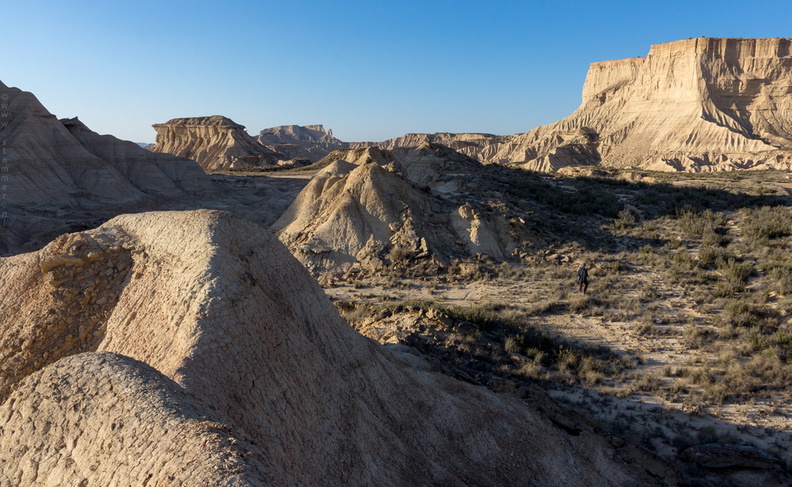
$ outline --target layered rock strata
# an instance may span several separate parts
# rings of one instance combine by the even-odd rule
[[[148,213],[119,216],[92,231],[65,235],[38,252],[0,259],[0,289],[6,307],[0,321],[0,483],[40,485],[146,484],[221,485],[593,485],[674,484],[674,473],[648,473],[633,459],[622,460],[605,441],[587,430],[570,436],[517,399],[416,368],[358,334],[342,320],[315,281],[275,238],[258,226],[222,211]]]
[[[496,136],[488,134],[410,134],[381,142],[348,143],[347,148],[379,147],[391,151],[398,160],[423,143],[443,144],[483,163],[518,165],[528,169],[551,172],[571,165],[599,165],[622,168],[629,167],[665,171],[712,171],[742,169],[789,169],[792,165],[792,39],[782,38],[755,39],[711,38],[704,37],[653,45],[647,56],[591,64],[583,89],[582,104],[573,114],[555,123],[513,136]]]
[[[597,63],[591,65],[583,90],[583,103],[575,113],[556,123],[516,136],[485,158],[494,162],[522,162],[530,169],[553,170],[572,164],[599,164],[616,167],[636,167],[655,170],[696,171],[762,168],[788,168],[792,162],[792,74],[791,39],[749,39],[698,38],[653,45],[647,57]]]
[[[265,147],[247,133],[244,126],[240,125],[225,117],[216,115],[212,116],[171,119],[167,122],[153,125],[157,133],[155,145],[151,149],[152,151],[166,153],[194,160],[205,170],[212,170],[245,167],[274,166],[287,159],[284,155],[275,152]]]

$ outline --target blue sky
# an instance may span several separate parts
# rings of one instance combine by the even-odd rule
[[[409,132],[484,132],[513,135],[562,118],[578,107],[588,65],[592,62],[647,55],[650,45],[692,37],[792,37],[788,1],[556,1],[342,1],[70,1],[9,0],[0,7],[0,28],[4,49],[0,52],[1,82],[32,92],[58,118],[78,116],[93,130],[133,141],[153,142],[156,134],[150,125],[178,117],[221,114],[243,124],[252,135],[274,125],[322,123],[345,141],[382,140]]]

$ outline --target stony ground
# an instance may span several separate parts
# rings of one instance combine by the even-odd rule
[[[392,346],[409,346],[415,355],[450,375],[495,390],[527,396],[524,386],[537,383],[559,402],[600,423],[600,427],[623,434],[672,462],[692,456],[695,448],[713,443],[755,448],[774,456],[786,470],[792,467],[792,391],[789,333],[792,329],[792,290],[785,275],[789,273],[790,228],[788,175],[759,173],[752,175],[668,176],[664,185],[718,192],[725,203],[720,207],[632,220],[624,213],[600,230],[608,235],[596,249],[576,241],[557,241],[514,265],[468,262],[469,270],[411,279],[402,274],[329,280],[325,290],[354,327],[365,335]],[[585,297],[575,290],[575,272],[582,261],[591,263],[591,285]],[[766,206],[761,199],[764,194],[774,198]],[[738,463],[762,462],[744,457]],[[737,484],[753,481],[730,479]]]
[[[704,175],[604,171],[585,169],[556,178],[547,177],[518,184],[511,191],[539,204],[525,215],[530,225],[537,225],[544,244],[506,265],[483,258],[454,263],[445,271],[417,278],[407,262],[391,271],[319,279],[346,319],[363,334],[399,351],[417,367],[438,370],[458,379],[508,394],[516,394],[538,409],[548,408],[544,390],[568,410],[553,417],[560,426],[574,433],[591,419],[596,430],[621,435],[674,463],[691,465],[690,477],[708,486],[714,470],[723,485],[784,485],[792,467],[792,314],[792,230],[789,210],[792,185],[788,172],[765,172]],[[584,260],[591,265],[591,285],[587,296],[575,292],[575,270]],[[274,178],[261,178],[263,190],[286,194],[303,184],[295,179],[283,193]],[[564,201],[556,201],[554,188],[563,190]],[[582,415],[570,421],[568,409]],[[498,196],[490,186],[488,197]]]
[[[589,316],[568,309],[583,298],[573,290],[575,265],[559,264],[554,272],[565,277],[519,280],[501,279],[479,282],[442,283],[405,279],[387,282],[375,279],[369,282],[340,283],[325,290],[348,317],[351,324],[362,333],[383,343],[410,345],[422,358],[437,358],[441,369],[453,376],[508,393],[517,393],[519,386],[532,381],[514,380],[527,377],[538,383],[558,402],[600,423],[603,428],[620,434],[669,460],[676,460],[688,448],[701,444],[722,442],[752,446],[789,462],[788,452],[792,450],[792,394],[788,391],[775,391],[768,397],[730,399],[722,404],[699,404],[682,396],[669,396],[665,390],[642,390],[647,377],[660,377],[669,382],[666,370],[686,367],[709,360],[705,352],[688,348],[684,341],[684,323],[667,323],[663,333],[647,334],[641,330],[644,325],[631,320],[613,320],[608,316]],[[508,309],[514,315],[527,314],[524,326],[545,332],[582,349],[604,349],[623,359],[624,365],[620,371],[580,383],[549,367],[542,367],[522,375],[525,365],[534,363],[523,355],[515,361],[503,345],[503,336],[482,334],[445,324],[432,313],[421,309],[487,308],[495,303]],[[625,287],[636,289],[635,294],[650,286],[656,291],[655,304],[669,313],[697,319],[696,303],[665,283],[657,284],[649,272],[636,269],[620,277]],[[445,353],[445,348],[488,349],[480,356],[495,356],[495,371],[489,376],[475,375],[476,367],[461,366],[457,355]],[[595,268],[587,300],[594,300],[609,293],[609,289],[597,281]],[[559,310],[536,314],[537,310],[552,301]],[[421,346],[428,342],[436,346]]]

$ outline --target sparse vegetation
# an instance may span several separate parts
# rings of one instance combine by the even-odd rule
[[[776,404],[787,399],[792,388],[792,200],[758,189],[756,178],[741,176],[652,174],[658,184],[632,183],[615,179],[563,178],[529,173],[519,174],[499,182],[507,187],[503,200],[541,236],[543,243],[519,258],[501,262],[481,257],[455,260],[430,278],[432,300],[411,301],[392,296],[388,301],[363,312],[359,306],[343,314],[357,326],[374,326],[395,318],[400,313],[418,317],[411,331],[398,339],[437,361],[432,363],[448,374],[501,391],[514,392],[523,384],[538,383],[550,388],[594,390],[614,400],[649,396],[697,416],[736,405]],[[448,292],[460,286],[508,290],[510,297],[487,302],[449,304]],[[687,448],[713,436],[706,432],[693,432],[685,438],[684,429],[662,433],[675,448]],[[580,262],[589,261],[590,285],[586,295],[576,292],[574,274]],[[425,318],[434,311],[470,325],[470,330],[426,324],[433,320]],[[644,446],[651,449],[656,438],[645,438]],[[397,284],[406,296],[416,292]],[[394,318],[374,319],[390,312]],[[584,202],[595,191],[600,196]],[[686,186],[674,186],[684,178]]]

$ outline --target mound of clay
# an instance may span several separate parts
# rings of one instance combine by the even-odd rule
[[[260,452],[230,429],[228,420],[186,392],[179,385],[144,363],[114,353],[98,352],[66,357],[26,378],[8,400],[0,406],[0,414],[5,418],[0,439],[0,485],[75,485],[256,485],[267,476],[257,470],[252,458],[260,459]]]
[[[318,164],[327,164],[301,192],[290,207],[273,226],[282,240],[315,275],[329,274],[338,275],[357,268],[369,272],[376,272],[405,260],[425,260],[436,266],[446,265],[450,259],[484,254],[499,261],[532,238],[525,228],[519,228],[505,216],[487,211],[475,195],[481,168],[479,163],[443,146],[426,144],[397,162],[389,152],[374,148],[334,152]]]
[[[247,133],[244,127],[223,116],[212,116],[171,119],[167,122],[153,125],[157,133],[155,145],[151,149],[152,151],[166,153],[195,160],[206,170],[279,165],[286,157],[265,147]]]
[[[0,221],[0,255],[12,252],[38,238],[47,240],[80,222],[101,220],[124,211],[156,206],[166,200],[187,200],[196,194],[204,194],[212,190],[211,182],[198,165],[192,161],[167,155],[151,154],[132,142],[122,141],[111,136],[101,136],[91,131],[76,119],[60,121],[43,107],[33,94],[0,84],[0,97],[5,108],[0,134],[3,144],[3,163],[0,167],[3,179],[2,209]]]
[[[513,396],[499,394],[412,367],[356,332],[340,317],[317,284],[281,244],[264,229],[225,212],[205,211],[165,212],[120,216],[91,231],[63,236],[40,251],[0,260],[0,289],[6,306],[0,320],[0,442],[0,470],[7,481],[40,485],[128,483],[184,483],[194,485],[534,485],[623,485],[673,483],[673,471],[648,474],[637,462],[614,455],[609,443],[586,431],[573,436],[557,428]]]

